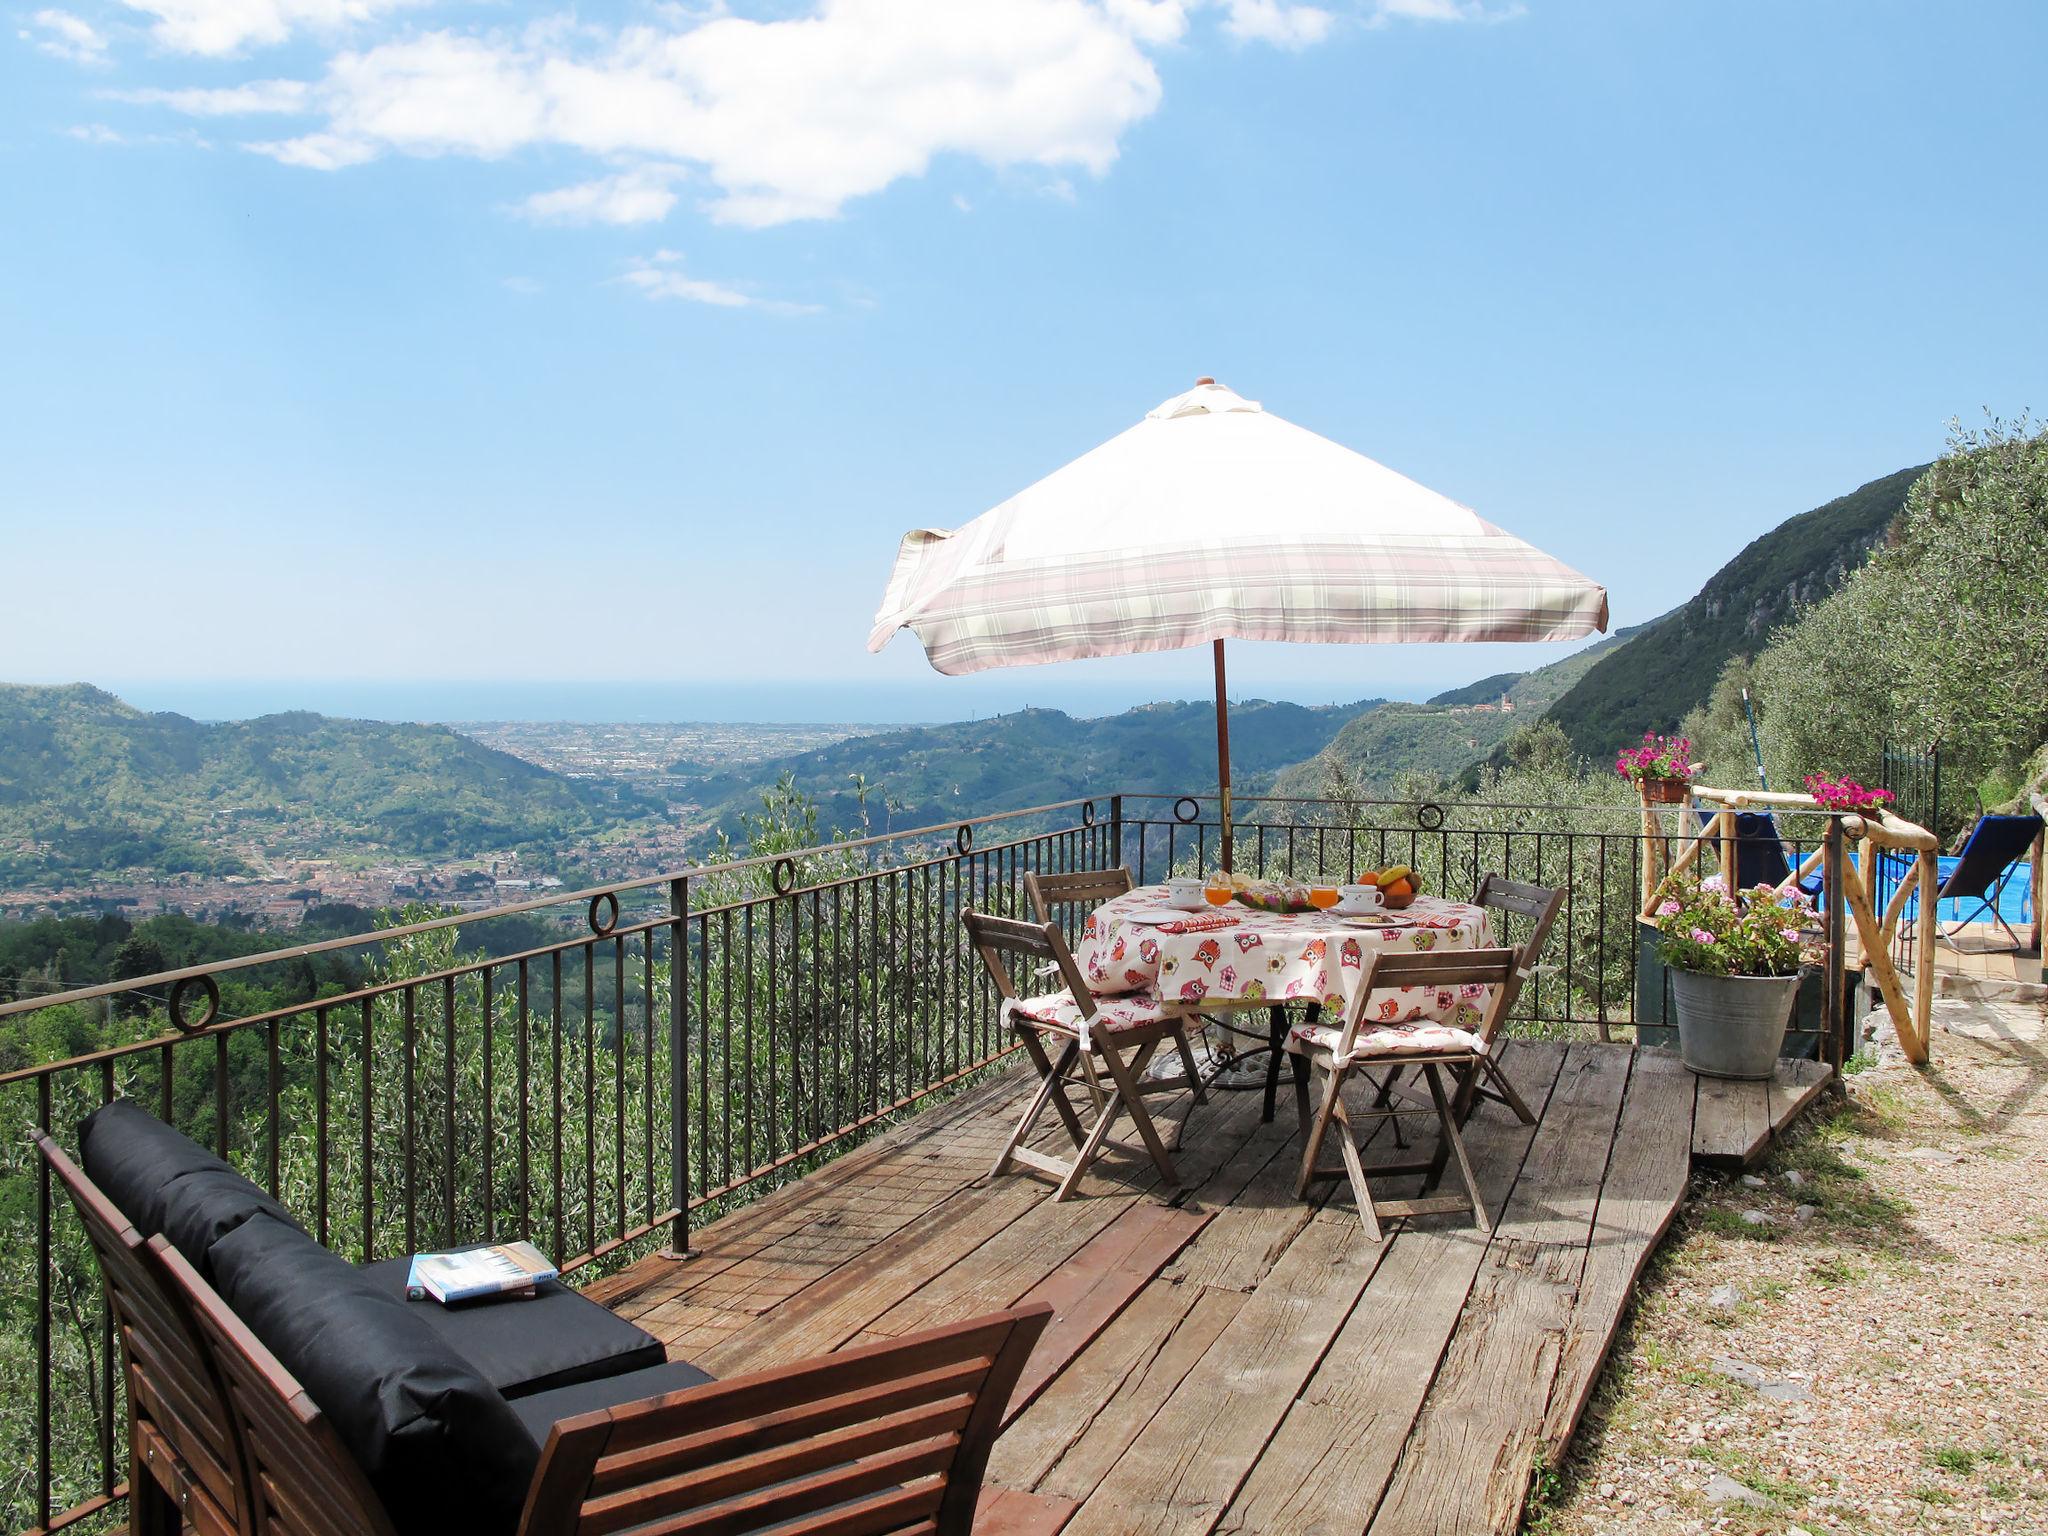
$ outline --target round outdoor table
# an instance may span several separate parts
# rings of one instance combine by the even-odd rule
[[[1164,886],[1140,886],[1101,905],[1089,915],[1074,957],[1093,991],[1103,995],[1150,989],[1170,1008],[1189,1014],[1265,1007],[1270,1010],[1267,1047],[1277,1054],[1267,1065],[1265,1118],[1271,1119],[1285,1004],[1303,1003],[1341,1017],[1354,998],[1372,946],[1402,946],[1411,951],[1485,948],[1493,942],[1486,908],[1419,894],[1407,909],[1364,922],[1327,912],[1271,913],[1236,903],[1189,913],[1169,907]],[[1374,1023],[1442,1023],[1471,1028],[1483,1017],[1487,999],[1483,987],[1381,988],[1369,1002],[1367,1019]]]

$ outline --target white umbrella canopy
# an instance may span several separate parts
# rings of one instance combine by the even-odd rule
[[[868,646],[879,651],[900,627],[916,632],[933,667],[945,673],[1215,644],[1225,867],[1229,865],[1229,794],[1222,644],[1228,638],[1336,643],[1560,640],[1607,628],[1605,588],[1457,503],[1364,456],[1277,417],[1208,378],[1119,435],[956,530],[916,529],[904,537]]]

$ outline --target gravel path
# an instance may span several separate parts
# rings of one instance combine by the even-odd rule
[[[1824,1100],[1802,1133],[1746,1179],[1703,1175],[1652,1269],[1565,1467],[1540,1480],[1524,1530],[1542,1536],[1608,1536],[1612,1533],[2048,1533],[2048,1017],[2038,1005],[1940,1001],[1931,1068],[1917,1071],[1890,1055],[1848,1078],[1848,1101]]]

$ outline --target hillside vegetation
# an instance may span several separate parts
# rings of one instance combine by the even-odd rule
[[[1440,784],[1459,780],[1515,732],[1534,723],[1597,662],[1640,633],[1640,628],[1622,630],[1552,664],[1528,672],[1498,674],[1462,688],[1447,691],[1422,704],[1393,701],[1380,703],[1347,722],[1318,756],[1285,769],[1273,784],[1275,795],[1309,797],[1390,793],[1418,779]]]
[[[1925,465],[1898,471],[1784,523],[1755,540],[1705,582],[1698,594],[1673,612],[1649,624],[1629,644],[1600,659],[1547,712],[1577,752],[1600,760],[1647,729],[1672,730],[1688,712],[1705,704],[1730,657],[1756,653],[1775,630],[1836,589],[1882,539],[1905,505],[1907,493]],[[1674,558],[1685,547],[1673,542]]]
[[[2048,740],[2048,431],[2023,420],[2015,425],[1992,421],[1979,431],[1953,430],[1946,454],[1914,484],[1890,536],[1849,579],[1761,648],[1751,674],[1773,784],[1791,789],[1809,771],[1850,772],[1874,782],[1882,739],[1918,744],[1939,740],[1952,793],[1944,797],[1958,826],[1974,811],[1973,788],[1990,805],[2014,798],[2030,777],[2028,762]]]
[[[821,821],[831,826],[855,826],[863,814],[859,785],[871,787],[865,810],[870,819],[879,811],[898,829],[1119,790],[1180,792],[1215,785],[1216,773],[1215,711],[1209,703],[1164,702],[1101,718],[1078,719],[1056,710],[1031,709],[984,720],[908,729],[857,738],[704,782],[698,793],[728,829],[780,778],[817,806]],[[1233,776],[1241,792],[1263,787],[1281,769],[1319,753],[1346,723],[1372,704],[1312,707],[1254,700],[1230,706]]]
[[[568,779],[439,726],[337,720],[302,711],[210,725],[172,713],[146,713],[97,688],[0,685],[0,885],[36,884],[139,867],[158,873],[236,874],[269,850],[346,847],[354,857],[404,859],[540,845],[592,836],[651,810],[628,790]]]

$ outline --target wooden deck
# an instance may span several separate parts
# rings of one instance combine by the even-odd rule
[[[1511,1042],[1501,1059],[1540,1118],[1531,1129],[1489,1104],[1468,1133],[1496,1230],[1490,1237],[1448,1216],[1397,1223],[1384,1244],[1368,1242],[1346,1190],[1306,1204],[1292,1198],[1298,1147],[1291,1105],[1262,1126],[1257,1093],[1217,1093],[1189,1119],[1186,1097],[1160,1099],[1162,1125],[1185,1126],[1178,1191],[1164,1190],[1127,1135],[1067,1204],[1052,1203],[1046,1182],[1023,1174],[980,1184],[1027,1083],[1018,1073],[929,1113],[701,1232],[690,1260],[647,1259],[590,1292],[664,1338],[672,1354],[725,1376],[1039,1297],[1057,1311],[1012,1402],[977,1528],[1004,1533],[1482,1533],[1514,1530],[1534,1465],[1560,1451],[1585,1405],[1634,1283],[1683,1196],[1697,1136],[1740,1158],[1759,1114],[1766,1134],[1806,1085],[1708,1092],[1667,1053],[1615,1045]]]

